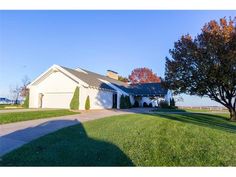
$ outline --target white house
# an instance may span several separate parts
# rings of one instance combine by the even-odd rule
[[[119,81],[118,80],[118,73],[110,70],[107,71],[107,76],[102,75],[89,71],[80,68],[72,69],[56,65],[55,64],[37,78],[28,86],[30,95],[29,96],[29,108],[70,108],[70,103],[72,98],[76,87],[79,87],[79,109],[84,111],[85,107],[85,101],[88,95],[90,98],[90,109],[108,109],[115,108],[119,109],[120,101],[121,94],[129,96],[132,104],[136,103],[141,107],[145,102],[148,104],[152,103],[152,106],[156,106],[158,104],[158,100],[163,99],[169,100],[170,94],[167,90],[163,89],[159,83],[155,83],[139,84],[132,85]]]

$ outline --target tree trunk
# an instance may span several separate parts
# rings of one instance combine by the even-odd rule
[[[229,108],[230,116],[230,120],[232,121],[236,121],[236,110],[232,108],[230,110]]]

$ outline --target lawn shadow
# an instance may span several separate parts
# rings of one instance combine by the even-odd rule
[[[1,144],[6,148],[12,145],[18,147],[22,146],[21,148],[14,150],[7,154],[5,154],[0,162],[0,166],[134,166],[134,165],[128,156],[117,146],[109,142],[103,141],[89,137],[84,129],[83,124],[79,123],[73,126],[68,127],[55,132],[32,141],[29,143],[24,145],[20,143],[21,138],[22,139],[28,138],[23,136],[29,136],[35,132],[39,131],[39,127],[46,129],[50,127],[47,126],[54,124],[65,124],[65,123],[73,125],[75,122],[68,120],[58,121],[50,121],[41,125],[17,131],[1,137]],[[20,144],[17,144],[17,142],[9,142],[4,140],[14,139],[14,136],[18,138]],[[4,143],[8,143],[8,145],[4,145]]]
[[[189,113],[185,112],[187,113],[166,113],[150,114],[154,116],[159,116],[162,118],[171,119],[169,120],[174,120],[187,123],[193,124],[210,128],[221,130],[233,133],[236,133],[236,124],[232,122],[230,122],[224,117],[219,115],[203,113]]]
[[[157,107],[159,108],[155,108],[151,111],[156,112],[181,112],[179,113],[183,112],[187,112],[187,111],[183,109],[179,109],[175,108],[177,109],[172,108],[174,109],[166,108],[161,108]]]
[[[3,135],[0,136],[0,156],[9,152],[27,143],[28,142],[38,138],[42,136],[58,130],[62,128],[77,124],[79,123],[79,121],[75,119],[76,120],[68,120],[62,119],[60,120],[54,120],[45,122],[40,124],[36,126],[24,128],[7,134]]]

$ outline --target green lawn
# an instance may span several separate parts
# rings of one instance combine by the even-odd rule
[[[88,122],[62,129],[58,131],[40,138],[2,157],[2,161],[0,161],[0,165],[5,166],[236,166],[236,123],[230,122],[225,119],[228,115],[224,114],[215,115],[209,114],[172,114],[160,113],[151,115],[140,114],[116,116]]]
[[[228,111],[226,110],[217,110],[201,109],[189,109],[191,108],[185,109],[175,109],[161,108],[157,108],[152,111],[157,112],[191,112],[189,113],[194,112],[207,112],[205,113],[211,112],[215,112],[213,113],[218,112],[224,112],[228,113]]]
[[[14,109],[20,109],[24,108],[20,105],[17,105],[13,104],[15,105],[4,104],[0,104],[0,110]]]
[[[20,112],[4,113],[0,113],[0,124],[4,124],[9,123],[23,121],[36,119],[43,118],[54,117],[67,115],[78,114],[78,112],[73,112],[68,110],[64,110],[60,109],[61,110],[48,110],[36,111]]]

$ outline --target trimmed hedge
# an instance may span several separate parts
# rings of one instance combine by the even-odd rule
[[[175,102],[174,98],[171,98],[170,101],[170,106],[171,108],[175,108],[176,106],[175,107]]]
[[[136,99],[133,106],[135,109],[135,107],[139,107],[139,103]]]
[[[131,103],[130,98],[129,96],[126,96],[125,99],[126,106],[127,108],[131,108],[132,107]]]
[[[149,103],[148,107],[152,108],[153,107],[152,103]]]
[[[120,100],[120,109],[125,109],[125,99],[124,95],[121,95]]]
[[[87,96],[85,104],[85,110],[89,110],[90,108],[90,100],[89,96]]]
[[[124,109],[131,108],[132,107],[130,99],[130,97],[128,96],[121,95],[120,100],[120,109]]]
[[[161,100],[159,104],[160,106],[160,108],[170,108],[169,103],[167,101]]]
[[[24,101],[23,106],[25,108],[29,108],[29,95],[28,93]]]
[[[175,109],[177,108],[175,105],[175,101],[172,97],[170,100],[170,103],[166,102],[168,101],[163,101],[165,100],[160,101],[159,106],[161,108]]]
[[[74,94],[70,103],[70,109],[73,110],[78,110],[79,108],[79,87],[76,87],[75,92],[74,90]]]

